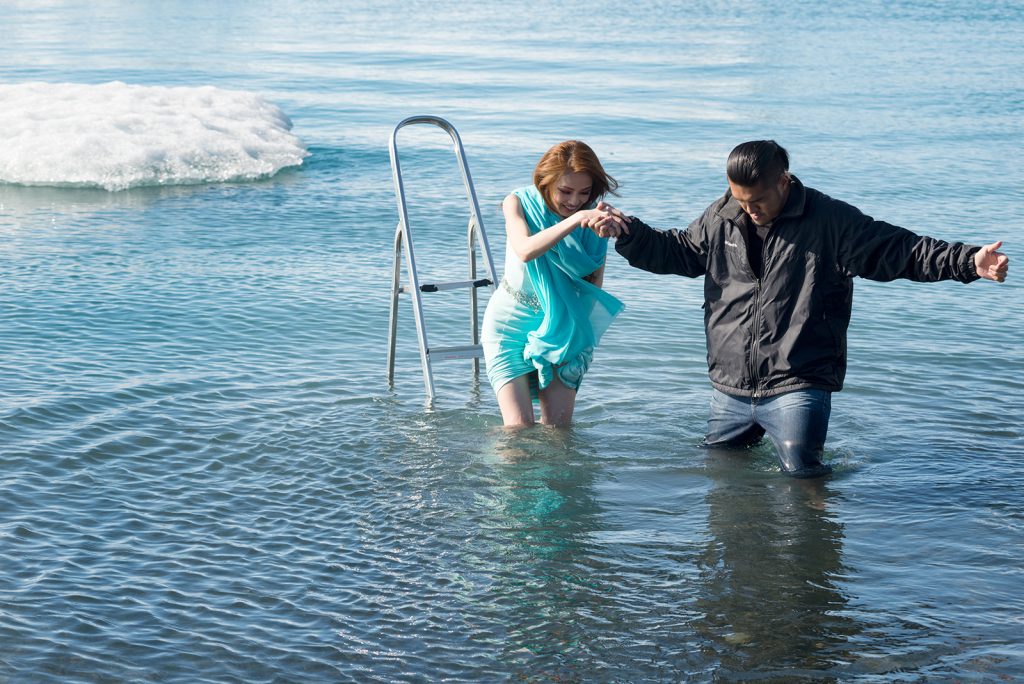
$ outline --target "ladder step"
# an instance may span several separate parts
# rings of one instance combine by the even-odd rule
[[[422,284],[419,286],[420,292],[434,292],[464,288],[478,288],[492,285],[494,283],[489,279],[477,279],[479,280],[459,281],[455,281],[442,283]],[[411,292],[410,286],[407,284],[399,286],[398,293],[407,293]]]
[[[427,352],[430,357],[440,360],[483,358],[483,350],[482,345],[465,345],[463,346],[439,347],[431,348]]]

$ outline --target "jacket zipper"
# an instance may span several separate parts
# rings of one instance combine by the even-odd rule
[[[753,385],[753,399],[760,399],[760,382],[757,371],[757,365],[756,361],[759,347],[759,342],[758,331],[760,330],[762,282],[761,278],[755,278],[755,306],[752,324],[751,338],[750,362],[749,362],[751,377]]]
[[[763,278],[767,270],[768,243],[771,238],[772,231],[770,228],[762,242],[761,267],[761,278],[754,274],[751,267],[751,273],[754,277],[755,287],[755,300],[750,359],[750,369],[753,386],[753,398],[758,400],[761,396],[761,381],[757,372],[757,359],[759,348],[759,333],[762,327],[762,310]]]

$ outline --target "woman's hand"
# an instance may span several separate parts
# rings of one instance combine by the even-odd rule
[[[595,209],[578,210],[574,215],[574,219],[578,221],[580,226],[587,228],[591,228],[595,223],[608,216],[608,213],[595,208]]]
[[[603,201],[598,204],[596,209],[579,212],[581,214],[587,214],[585,221],[581,222],[581,226],[594,230],[600,237],[609,238],[616,238],[624,234],[628,234],[628,221],[621,211]]]

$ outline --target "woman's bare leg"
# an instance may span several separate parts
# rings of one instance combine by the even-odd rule
[[[523,427],[535,425],[532,397],[530,392],[529,375],[523,375],[510,381],[498,389],[496,394],[505,427]]]
[[[577,391],[564,385],[556,373],[549,386],[539,392],[539,396],[541,408],[541,423],[546,425],[565,426],[571,423]]]

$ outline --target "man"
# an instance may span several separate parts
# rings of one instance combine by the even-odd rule
[[[603,236],[616,238],[616,250],[634,266],[654,273],[704,277],[705,321],[712,400],[705,445],[716,447],[747,447],[767,434],[775,446],[783,472],[796,477],[816,477],[832,471],[821,459],[831,410],[831,393],[842,389],[846,368],[846,336],[852,308],[853,276],[886,282],[900,277],[917,281],[957,280],[966,284],[980,278],[1004,282],[1009,258],[998,252],[1001,241],[982,247],[939,241],[869,217],[853,207],[805,186],[789,172],[788,152],[772,140],[746,142],[734,148],[727,162],[728,191],[685,230],[660,232],[604,203],[598,206],[613,215],[590,226]]]

